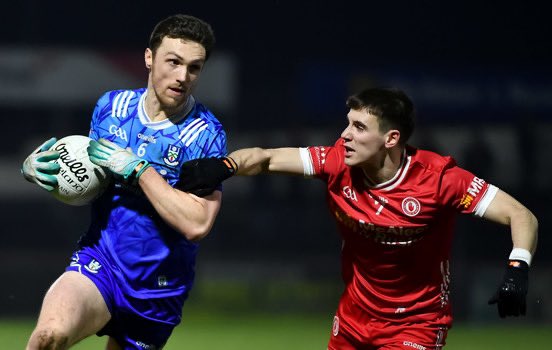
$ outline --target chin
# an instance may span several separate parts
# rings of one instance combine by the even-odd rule
[[[356,162],[353,160],[349,158],[345,158],[344,160],[344,164],[348,166],[352,166],[356,165]]]
[[[176,109],[185,104],[187,100],[185,99],[187,98],[177,98],[179,99],[171,98],[167,98],[162,101],[162,102],[165,107],[172,109]]]

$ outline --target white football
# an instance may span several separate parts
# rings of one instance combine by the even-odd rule
[[[60,158],[53,161],[60,165],[60,171],[57,177],[58,185],[54,190],[50,192],[55,198],[64,203],[74,206],[80,206],[88,204],[101,195],[109,183],[111,178],[111,173],[92,163],[89,159],[87,149],[90,139],[89,137],[80,135],[70,135],[58,140],[50,149],[60,153]]]

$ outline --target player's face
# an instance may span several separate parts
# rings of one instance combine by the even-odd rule
[[[150,70],[148,82],[148,91],[154,92],[159,105],[159,109],[173,114],[179,112],[186,102],[197,82],[206,59],[206,53],[205,49],[201,44],[191,41],[165,37],[154,54],[150,49],[146,49],[145,58],[146,65]]]
[[[381,161],[381,156],[385,151],[385,147],[387,135],[380,132],[377,118],[365,110],[355,110],[351,109],[347,115],[348,125],[340,136],[344,139],[345,153],[345,164],[351,166],[361,166],[364,164],[371,164],[377,166],[377,162]]]

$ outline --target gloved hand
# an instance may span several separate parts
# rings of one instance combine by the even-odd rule
[[[56,175],[59,173],[60,165],[51,161],[59,158],[60,154],[56,151],[49,151],[50,147],[56,143],[57,139],[53,137],[46,141],[33,151],[23,162],[21,172],[25,179],[30,182],[35,183],[47,191],[52,191],[58,184]]]
[[[113,173],[122,177],[126,183],[135,185],[143,172],[150,166],[149,162],[137,156],[130,151],[119,146],[108,140],[102,138],[97,141],[95,140],[91,140],[87,150],[91,162],[97,165],[107,168]],[[138,168],[139,164],[142,166]]]
[[[517,316],[526,314],[526,297],[528,290],[528,265],[525,261],[517,260],[510,260],[509,264],[505,273],[503,281],[495,294],[488,302],[488,304],[497,304],[499,316],[504,319],[507,316]]]
[[[236,174],[238,167],[234,160],[231,157],[214,158],[206,158],[196,159],[183,163],[179,180],[175,187],[183,191],[192,193],[202,197],[210,194],[226,179]]]

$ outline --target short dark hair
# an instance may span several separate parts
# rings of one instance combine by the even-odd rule
[[[158,23],[154,28],[150,36],[149,43],[149,47],[154,54],[160,45],[164,37],[189,40],[200,44],[206,49],[206,59],[208,58],[215,43],[215,38],[214,33],[210,25],[204,21],[191,15],[177,14],[168,17]]]
[[[404,92],[396,88],[367,88],[358,93],[348,97],[346,104],[350,109],[357,110],[365,110],[377,117],[379,125],[380,132],[386,132],[392,129],[397,129],[401,134],[399,142],[404,145],[413,133],[415,124],[415,113],[412,101]]]

